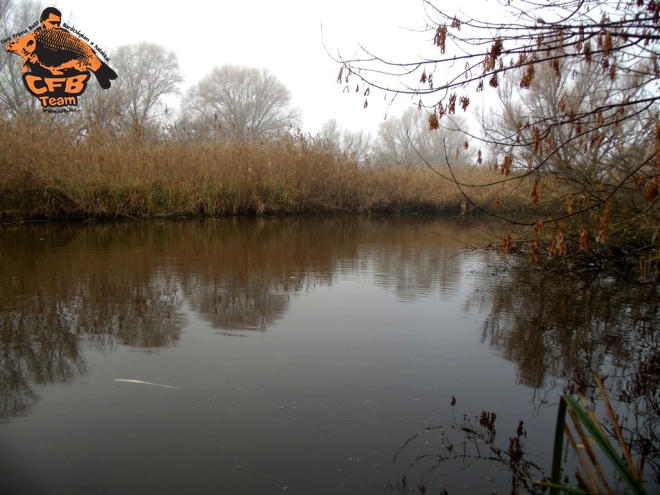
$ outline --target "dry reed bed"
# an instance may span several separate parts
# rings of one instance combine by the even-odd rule
[[[459,212],[463,198],[455,185],[425,168],[388,167],[378,169],[360,166],[353,160],[301,136],[289,136],[268,140],[248,142],[197,142],[183,138],[177,139],[145,140],[135,136],[114,137],[108,131],[90,132],[83,138],[77,137],[63,125],[52,122],[11,122],[0,126],[0,145],[4,151],[0,159],[0,219],[128,218],[335,213],[372,213]],[[472,198],[481,205],[491,208],[497,197],[514,197],[513,201],[505,201],[505,206],[521,204],[525,201],[512,185],[471,189]],[[457,166],[457,176],[468,183],[486,183],[501,177],[485,169],[468,166]]]

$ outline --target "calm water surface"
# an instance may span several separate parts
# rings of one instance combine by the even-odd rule
[[[107,225],[38,225],[3,228],[0,237],[0,493],[98,494],[267,493],[327,494],[410,493],[510,493],[513,484],[510,468],[498,460],[523,420],[525,459],[531,461],[530,474],[539,478],[549,473],[557,399],[566,387],[581,388],[593,371],[605,372],[620,399],[619,412],[632,420],[652,421],[637,413],[658,397],[629,377],[642,375],[650,353],[660,361],[654,329],[659,319],[657,291],[650,284],[629,286],[613,277],[582,281],[555,276],[533,267],[518,268],[492,251],[469,248],[485,241],[484,226],[425,218],[364,219],[349,218],[233,220]],[[497,413],[494,442],[478,418],[483,411]]]

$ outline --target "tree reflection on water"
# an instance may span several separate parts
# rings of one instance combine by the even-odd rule
[[[660,449],[660,335],[657,330],[660,319],[660,297],[656,283],[636,283],[634,274],[599,276],[586,280],[579,278],[550,272],[538,267],[522,266],[497,272],[485,271],[477,273],[479,290],[472,293],[467,305],[477,305],[489,315],[483,323],[482,342],[486,342],[504,358],[517,364],[519,382],[540,390],[548,389],[548,383],[562,376],[563,393],[584,393],[595,405],[599,399],[592,375],[596,372],[603,377],[607,393],[617,406],[616,411],[640,463],[648,465],[647,474],[660,483],[660,461],[657,454]]]
[[[370,269],[375,273],[375,284],[395,292],[404,301],[435,294],[445,298],[455,296],[460,280],[460,264],[444,256],[444,250],[470,241],[470,228],[452,223],[452,239],[429,233],[448,228],[442,220],[334,218],[306,219],[229,220],[130,224],[77,225],[53,224],[10,227],[0,230],[0,316],[2,344],[0,386],[1,402],[0,419],[27,414],[38,397],[33,385],[67,382],[86,373],[86,364],[79,347],[82,342],[108,353],[118,344],[150,351],[177,344],[185,323],[184,308],[221,333],[232,334],[255,330],[264,331],[282,318],[289,309],[290,295],[331,284],[341,276]]]
[[[448,302],[463,297],[459,289],[471,283],[472,291],[464,301],[466,314],[474,308],[487,315],[481,339],[508,360],[516,363],[519,382],[543,391],[556,385],[571,391],[581,391],[596,400],[590,374],[599,371],[633,434],[636,451],[650,460],[658,445],[660,366],[657,326],[660,300],[655,286],[627,282],[625,278],[601,277],[586,281],[546,272],[533,266],[506,267],[494,252],[474,251],[468,256],[451,256],[474,239],[475,228],[434,219],[337,217],[310,219],[248,219],[130,224],[32,226],[0,229],[0,420],[28,414],[38,397],[34,385],[68,382],[87,373],[82,345],[109,352],[119,345],[135,347],[149,352],[178,344],[188,311],[221,334],[239,335],[266,330],[284,318],[292,303],[291,296],[334,284],[342,278],[369,275],[371,282],[407,302],[431,296]]]

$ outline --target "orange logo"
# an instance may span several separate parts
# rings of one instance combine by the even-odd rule
[[[117,74],[96,53],[88,43],[89,39],[84,36],[79,37],[61,27],[61,12],[52,6],[43,10],[38,28],[35,24],[28,29],[37,28],[32,31],[25,31],[4,46],[7,51],[23,58],[16,65],[22,65],[23,81],[27,90],[40,101],[44,110],[60,107],[77,106],[78,98],[86,89],[90,71],[94,74],[100,86],[104,89],[111,88],[111,80],[117,79]],[[107,62],[107,56],[96,46]],[[71,28],[65,24],[65,28]]]

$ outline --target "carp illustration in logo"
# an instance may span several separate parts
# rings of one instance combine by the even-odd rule
[[[111,88],[111,81],[117,78],[116,72],[97,56],[92,47],[83,40],[61,27],[61,13],[57,8],[47,7],[41,14],[39,27],[32,31],[11,41],[4,46],[7,51],[23,58],[16,65],[22,65],[23,79],[26,89],[33,95],[39,99],[43,107],[59,107],[67,105],[77,105],[77,97],[85,91],[90,70],[94,75],[102,89]]]

